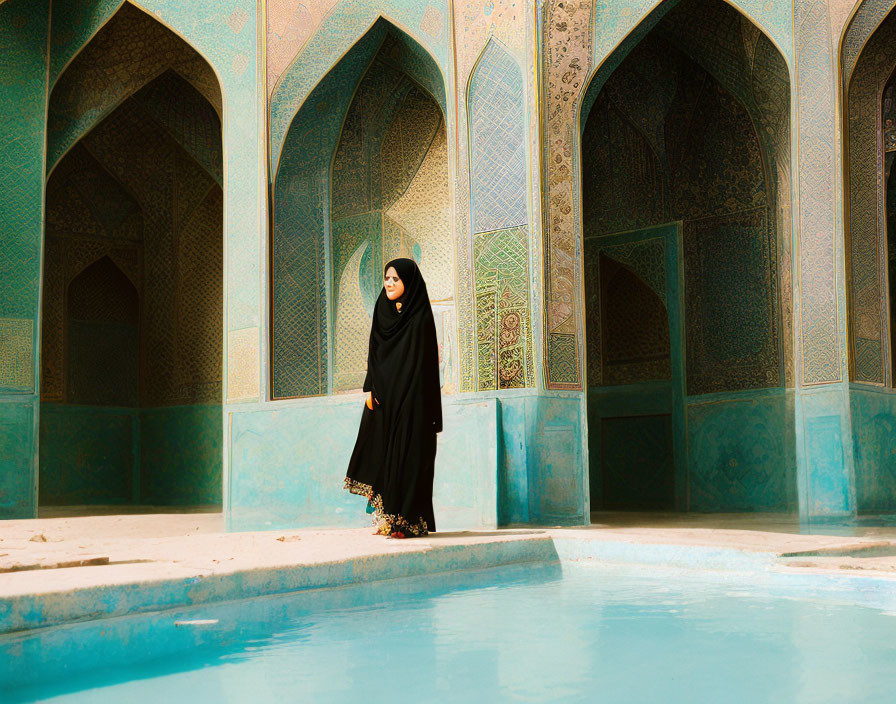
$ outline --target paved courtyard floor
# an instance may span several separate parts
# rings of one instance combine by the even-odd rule
[[[0,521],[0,633],[158,608],[159,603],[185,604],[391,578],[420,573],[480,567],[575,554],[603,560],[658,564],[667,561],[691,567],[727,568],[728,562],[762,558],[763,569],[826,573],[896,579],[896,527],[825,528],[823,533],[804,533],[793,516],[761,514],[687,514],[595,513],[589,527],[516,527],[495,530],[436,533],[412,540],[394,540],[372,534],[372,528],[279,530],[237,533],[225,533],[222,513],[203,509],[172,513],[121,513],[121,508],[89,509],[101,515],[84,516],[84,508],[48,509],[38,519]],[[557,547],[576,545],[576,550]]]

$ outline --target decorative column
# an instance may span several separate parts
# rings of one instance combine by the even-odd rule
[[[800,519],[807,524],[853,518],[857,512],[852,452],[846,336],[846,274],[841,215],[842,196],[839,139],[838,73],[836,56],[839,31],[832,26],[829,4],[823,0],[794,0],[794,23],[796,51],[796,107],[794,139],[797,151],[798,207],[795,212],[794,282],[796,385],[795,408],[797,475]]]

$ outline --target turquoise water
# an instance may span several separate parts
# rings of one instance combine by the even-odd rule
[[[856,596],[837,587],[806,589],[806,581],[698,573],[650,568],[589,566],[566,563],[515,567],[262,598],[190,610],[59,629],[23,644],[21,667],[30,653],[64,660],[71,671],[100,661],[112,666],[78,674],[71,672],[35,687],[0,692],[0,701],[203,703],[211,702],[646,702],[666,704],[704,702],[850,703],[896,701],[896,617],[882,610],[846,603]],[[175,625],[175,619],[210,622]]]

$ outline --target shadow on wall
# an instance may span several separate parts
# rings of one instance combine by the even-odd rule
[[[587,89],[582,106],[582,172],[592,508],[719,511],[786,511],[796,509],[793,403],[784,389],[792,383],[790,284],[790,88],[786,62],[768,38],[744,16],[723,0],[685,0],[662,3],[604,64]]]
[[[48,127],[50,177],[47,184],[41,368],[40,504],[134,503],[165,505],[220,504],[222,492],[221,404],[223,264],[223,193],[220,90],[211,68],[190,46],[147,14],[126,2],[62,73],[51,94]],[[113,79],[97,83],[94,77],[105,70]]]

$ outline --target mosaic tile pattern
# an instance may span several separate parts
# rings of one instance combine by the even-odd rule
[[[47,128],[48,150],[48,164],[51,168],[78,139],[107,115],[120,103],[170,67],[192,84],[220,112],[222,108],[220,87],[213,71],[201,55],[173,32],[133,5],[126,3],[75,58],[57,82],[51,94]]]
[[[67,154],[54,171],[47,185],[45,242],[42,305],[40,392],[42,401],[63,401],[65,397],[65,351],[64,342],[66,289],[71,280],[89,265],[104,257],[110,258],[138,289],[142,287],[142,261],[140,241],[143,235],[143,215],[139,202],[102,165],[80,142]]]
[[[411,233],[421,249],[419,264],[426,280],[431,299],[441,301],[454,300],[454,278],[453,274],[454,244],[451,239],[448,149],[446,129],[442,121],[413,179],[404,192],[385,213],[386,222],[391,221],[407,233]],[[377,281],[377,293],[380,285]]]
[[[776,282],[773,274],[774,243],[769,241],[766,209],[762,208],[684,222],[685,264],[685,309],[687,352],[687,390],[689,395],[775,386],[780,384],[778,343]]]
[[[582,388],[575,313],[577,285],[575,245],[576,237],[576,181],[572,154],[576,128],[575,119],[577,107],[591,67],[594,37],[593,20],[593,2],[549,2],[544,8],[545,47],[544,51],[546,107],[545,160],[548,166],[546,187],[548,191],[545,219],[544,261],[546,282],[545,320],[546,330],[547,388]]]
[[[881,96],[896,64],[896,53],[892,49],[896,36],[896,15],[887,16],[868,40],[854,67],[847,89],[846,102],[848,207],[847,233],[850,278],[849,317],[851,353],[851,378],[856,381],[881,384],[890,382],[890,322],[888,318],[887,265],[884,161],[885,145],[881,138],[884,131]],[[860,33],[860,27],[851,25],[848,37]],[[861,17],[860,26],[867,20],[866,11]]]
[[[534,386],[529,295],[529,281],[524,93],[521,71],[512,56],[493,39],[486,45],[470,81],[469,94],[471,204],[471,223],[474,234],[474,269],[476,285],[476,316],[477,374],[479,390]],[[512,264],[517,272],[511,273],[507,266]]]
[[[578,201],[574,186],[576,165],[572,160],[576,152],[572,129],[578,100],[582,100],[583,127],[605,81],[646,34],[665,17],[664,35],[697,61],[739,99],[746,102],[754,120],[760,124],[760,138],[774,156],[775,176],[768,185],[783,204],[789,202],[789,96],[786,64],[769,39],[750,22],[726,3],[697,0],[687,3],[653,3],[601,4],[593,8],[595,35],[582,36],[583,17],[569,17],[569,4],[580,14],[585,3],[546,4],[544,13],[545,45],[546,136],[544,148],[547,167],[546,260],[548,349],[551,344],[569,344],[565,341],[551,342],[550,331],[560,324],[571,326],[568,334],[575,334],[575,264],[574,247]],[[783,4],[736,0],[730,4],[738,6],[772,36],[787,57],[793,57],[789,8]],[[785,209],[776,210],[776,227],[789,250],[789,217]],[[589,58],[601,66],[583,97],[582,75],[588,76]],[[790,258],[785,254],[780,261],[781,277],[789,282]],[[656,81],[656,88],[645,93],[661,103],[665,88]],[[584,43],[593,48],[586,57],[579,56],[578,47]],[[784,351],[788,370],[792,365],[792,349],[788,346]],[[647,112],[637,117],[655,128]],[[785,285],[781,298],[790,301],[789,285]],[[784,327],[789,330],[791,323],[785,310]],[[566,35],[573,32],[573,52]],[[629,226],[638,227],[648,220],[640,219]],[[646,71],[643,81],[651,82],[652,76]],[[558,18],[556,31],[552,27],[552,17]],[[651,143],[648,137],[642,137],[645,148]],[[570,291],[565,298],[556,294],[561,291]],[[648,161],[656,155],[644,152]],[[654,202],[654,207],[662,208],[666,205]],[[548,369],[549,383],[554,377]],[[677,11],[682,20],[674,20]],[[643,187],[644,180],[634,182]]]
[[[210,103],[192,85],[187,83],[173,70],[169,69],[150,84],[145,91],[140,92],[140,103],[154,119],[169,132],[184,149],[213,176],[219,185],[223,185],[223,147],[221,137],[221,119]]]
[[[471,79],[469,91],[469,108],[471,128],[471,204],[473,232],[478,233],[527,224],[523,82],[520,68],[511,56],[495,41],[490,41],[483,53]]]
[[[827,9],[822,3],[801,2],[795,5],[795,40],[797,47],[797,86],[800,98],[798,131],[799,135],[799,227],[801,232],[813,234],[801,239],[799,268],[801,277],[800,300],[801,383],[807,385],[841,381],[840,335],[836,281],[836,249],[837,227],[835,177],[836,170],[834,114],[836,100],[832,83],[834,46]]]
[[[0,318],[0,389],[7,391],[31,391],[34,387],[34,383],[32,342],[33,338],[33,321],[29,319]]]
[[[429,8],[433,7],[445,18],[449,13],[445,0],[424,3],[413,0],[358,0],[337,3],[322,14],[323,6],[330,6],[330,0],[324,0],[317,9],[318,0],[308,0],[303,5],[316,8],[310,11],[312,18],[323,17],[308,39],[300,44],[300,37],[283,52],[293,54],[288,66],[282,70],[276,83],[268,78],[272,93],[270,103],[270,128],[271,162],[275,165],[279,162],[284,145],[285,136],[295,115],[321,79],[341,61],[368,30],[383,25],[392,17],[426,52],[419,55],[436,63],[442,76],[448,75],[448,44],[447,27],[444,23],[435,35],[420,29]],[[433,25],[428,20],[427,27],[432,31]]]
[[[479,391],[534,386],[534,368],[532,354],[529,302],[528,230],[522,226],[486,233],[477,233],[474,237],[475,272],[477,285],[476,294],[476,325]]]
[[[461,390],[474,391],[478,389],[477,375],[475,323],[475,291],[472,234],[474,230],[471,220],[471,165],[470,144],[472,112],[469,108],[469,91],[473,71],[491,42],[500,42],[501,47],[520,65],[524,66],[533,62],[533,28],[528,22],[535,22],[531,10],[515,0],[495,0],[484,3],[479,0],[460,0],[454,4],[454,34],[456,46],[456,66],[455,87],[458,105],[468,106],[457,115],[456,168],[456,189],[455,218],[458,301],[458,323]],[[524,71],[529,97],[535,94],[534,71]],[[530,119],[527,136],[535,147],[537,120]],[[533,203],[533,213],[539,213],[540,209],[537,203]],[[536,165],[530,162],[525,168],[534,169]],[[530,237],[534,234],[530,226]]]
[[[841,80],[845,90],[850,80],[869,39],[881,24],[896,4],[893,0],[859,0],[851,4],[858,7],[842,37],[841,52]]]
[[[52,6],[51,43],[52,48],[49,64],[49,82],[52,87],[66,66],[101,27],[116,13],[126,0],[57,0]]]
[[[30,2],[26,0],[7,0],[0,8],[0,75],[5,76],[0,86],[0,100],[5,107],[0,113],[0,153],[3,157],[0,172],[0,186],[4,195],[0,215],[0,318],[22,320],[33,319],[37,313],[40,250],[43,129],[45,85],[42,79],[46,64],[47,2]],[[11,390],[23,390],[17,381]]]
[[[330,160],[338,142],[343,121],[351,103],[355,88],[383,41],[387,28],[381,23],[361,38],[312,92],[290,125],[273,187],[272,273],[271,277],[272,343],[271,369],[272,396],[276,398],[325,394],[328,386],[327,276],[320,274],[332,266],[326,248],[330,191]],[[326,113],[334,119],[321,119]]]
[[[430,95],[418,87],[398,66],[382,58],[383,53],[393,55],[388,35],[357,89],[343,125],[331,172],[332,214],[332,249],[335,310],[333,389],[339,391],[361,387],[366,371],[366,354],[373,301],[381,288],[382,264],[395,256],[411,256],[418,261],[434,300],[453,299],[453,263],[448,235],[449,210],[445,132],[440,108]],[[402,223],[383,212],[399,204],[398,210]]]
[[[680,5],[663,17],[615,67],[592,106],[583,134],[583,211],[586,240],[586,280],[589,383],[600,383],[607,372],[605,342],[599,332],[615,318],[596,278],[600,265],[599,236],[680,220],[684,222],[688,381],[688,394],[778,385],[780,337],[776,221],[769,221],[776,192],[767,177],[766,159],[776,165],[779,146],[774,139],[761,140],[753,124],[763,124],[754,94],[762,95],[769,126],[779,127],[781,109],[788,110],[787,91],[780,91],[777,69],[785,64],[765,59],[762,79],[753,81],[746,51],[754,58],[764,42],[757,30],[747,31],[739,15],[723,4],[709,5],[701,0],[692,7],[716,9],[688,25]],[[661,300],[666,299],[662,245],[652,256],[655,267],[633,261],[634,245],[625,245],[633,251],[606,253],[616,262],[630,266]],[[711,41],[701,37],[705,22],[720,29]],[[731,63],[740,66],[743,73],[725,77]],[[655,378],[659,371],[647,364],[640,371]],[[745,350],[729,349],[731,337],[736,337]],[[745,97],[741,101],[726,89],[729,84]],[[638,380],[634,372],[619,379]],[[738,250],[738,261],[728,257]],[[641,255],[649,251],[638,243]],[[645,292],[645,306],[652,307]]]
[[[301,2],[297,0],[271,0],[265,3],[266,14],[267,82],[269,97],[273,92],[279,79],[297,53],[338,0],[318,0],[314,2]]]
[[[453,259],[449,231],[450,213],[444,87],[438,66],[418,44],[383,20],[379,22],[355,45],[308,97],[289,129],[274,189],[274,348],[273,367],[274,397],[327,393],[327,339],[331,340],[334,363],[332,386],[335,390],[357,387],[363,379],[372,302],[381,287],[381,263],[393,253],[409,254],[418,260],[434,300],[453,301]],[[329,269],[333,292],[328,306],[327,277],[320,274]],[[295,341],[310,333],[313,338],[298,346]],[[327,307],[335,328],[327,331]],[[315,255],[309,248],[316,238]],[[325,111],[330,120],[319,118]]]
[[[222,190],[212,174],[221,174],[220,124],[211,105],[198,106],[196,89],[183,79],[167,72],[157,79],[166,93],[163,106],[153,105],[161,86],[151,82],[116,109],[64,157],[48,183],[46,267],[43,328],[42,399],[100,403],[117,396],[79,368],[79,362],[89,366],[100,358],[63,344],[67,327],[71,339],[71,310],[65,316],[63,302],[75,278],[91,264],[105,257],[127,276],[140,295],[140,358],[141,398],[142,405],[167,405],[220,401],[222,358],[221,331],[223,312]],[[169,101],[177,104],[177,120],[167,121],[159,118]],[[97,321],[89,317],[79,329],[96,337]],[[131,333],[118,329],[124,339]],[[70,387],[75,378],[80,387]]]

